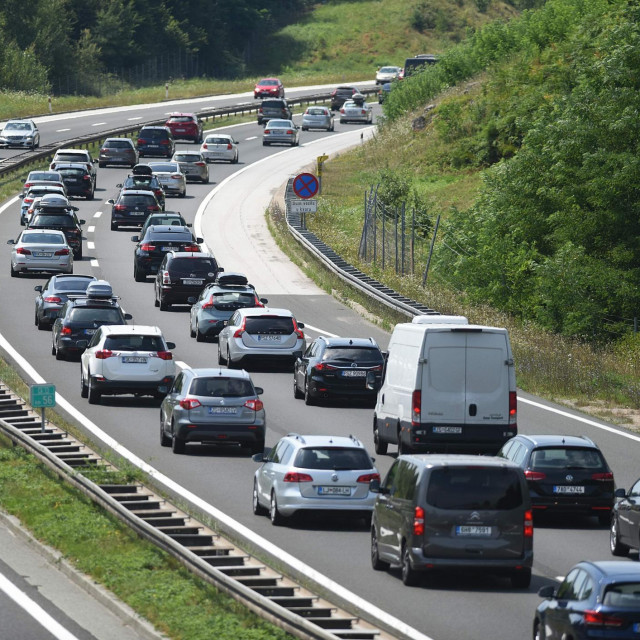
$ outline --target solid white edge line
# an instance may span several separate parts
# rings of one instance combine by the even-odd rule
[[[15,196],[4,204],[4,205],[0,206],[0,214],[1,214],[13,204],[19,200],[18,196]]]
[[[78,640],[77,637],[67,630],[59,623],[39,605],[1,573],[0,576],[0,588],[6,595],[23,609],[36,621],[50,633],[59,640]]]

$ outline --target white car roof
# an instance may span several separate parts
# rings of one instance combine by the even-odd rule
[[[140,325],[102,325],[103,335],[116,334],[123,335],[127,334],[131,335],[135,335],[139,334],[148,335],[163,336],[162,332],[158,326]]]
[[[245,317],[274,316],[294,317],[292,312],[290,310],[282,308],[260,307],[240,309],[237,311]]]
[[[295,442],[299,447],[314,446],[329,446],[346,447],[366,449],[362,443],[358,439],[347,436],[333,435],[314,435],[292,434],[287,434],[287,438]],[[372,461],[371,468],[374,466]]]

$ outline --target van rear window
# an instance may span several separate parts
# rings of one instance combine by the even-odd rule
[[[432,470],[427,491],[427,503],[433,507],[449,510],[509,510],[521,506],[523,501],[520,479],[517,470],[497,467],[447,467]]]

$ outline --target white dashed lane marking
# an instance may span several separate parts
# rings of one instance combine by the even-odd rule
[[[252,140],[257,139],[258,136],[250,136],[252,137],[248,137],[244,140],[248,141]]]
[[[95,230],[95,226],[90,226],[87,228],[87,232],[89,233],[93,233]]]
[[[92,259],[90,263],[92,267],[98,268],[99,267],[99,263],[97,259]]]
[[[56,132],[64,132],[72,130],[69,128],[66,128],[62,129],[56,130]]]
[[[107,124],[107,122],[96,122],[98,123],[93,123],[92,126],[99,126]]]
[[[142,116],[137,116],[139,117],[133,117],[126,119],[129,121],[133,121],[142,119]]]
[[[90,241],[88,241],[87,244],[87,248],[90,249],[95,249],[95,243]]]
[[[95,219],[96,218],[98,218],[103,214],[101,213],[103,212],[99,211],[94,214]]]

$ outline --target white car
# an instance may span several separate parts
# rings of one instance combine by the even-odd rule
[[[376,74],[376,85],[388,83],[394,80],[398,79],[399,75],[401,71],[401,68],[397,66],[384,66],[379,68]]]
[[[364,97],[362,95],[361,99],[347,100],[340,110],[340,123],[342,124],[348,122],[358,122],[367,124],[371,124],[373,119],[372,106],[364,101]]]
[[[256,307],[237,309],[219,334],[218,343],[218,364],[227,364],[229,368],[234,368],[247,359],[266,360],[286,359],[292,362],[302,355],[306,348],[306,340],[303,332],[304,324],[297,322],[291,311],[279,308]]]
[[[159,399],[164,397],[173,383],[175,376],[175,364],[171,351],[176,345],[171,342],[166,342],[160,329],[155,326],[131,325],[103,325],[96,330],[81,357],[81,396],[87,398],[90,404],[99,404],[102,395],[115,395],[132,394],[136,396],[151,395]]]
[[[238,163],[239,158],[238,143],[233,137],[227,134],[208,133],[199,150],[208,163],[217,160],[227,161],[231,163]]]
[[[73,273],[73,252],[68,244],[64,233],[60,230],[46,229],[27,229],[21,233],[16,240],[9,240],[7,244],[13,245],[10,273],[12,277],[18,277],[21,273],[34,272],[50,272]]]

